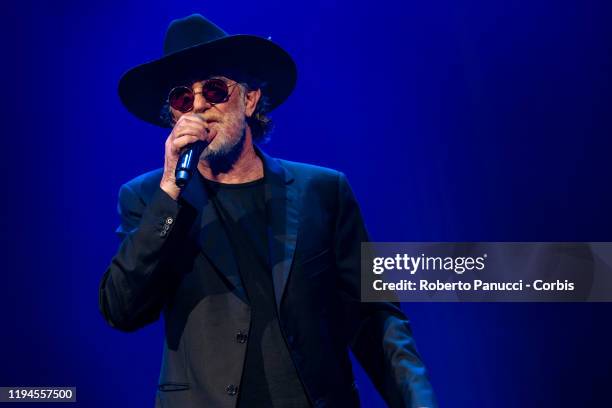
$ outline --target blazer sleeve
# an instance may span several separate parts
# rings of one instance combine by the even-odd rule
[[[164,290],[169,280],[167,265],[174,245],[173,232],[176,228],[180,208],[180,204],[158,187],[147,204],[127,183],[121,187],[119,194],[118,210],[121,218],[121,224],[116,232],[123,241],[102,278],[99,287],[99,309],[104,318],[110,326],[123,331],[133,331],[157,320],[165,302]]]
[[[338,180],[338,205],[334,239],[336,262],[339,273],[339,278],[348,318],[351,322],[352,331],[351,348],[356,358],[365,370],[375,386],[390,407],[410,407],[414,408],[438,406],[423,363],[416,349],[409,322],[397,303],[377,302],[360,302],[361,242],[368,242],[368,235],[358,205],[344,174],[340,173]]]

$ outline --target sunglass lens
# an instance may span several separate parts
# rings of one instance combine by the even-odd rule
[[[202,90],[204,98],[209,102],[214,104],[221,103],[226,101],[229,93],[227,84],[223,80],[217,79],[212,79],[205,82]]]
[[[188,112],[193,108],[194,98],[193,92],[189,88],[183,87],[179,87],[173,89],[170,93],[168,100],[171,107],[182,112]]]

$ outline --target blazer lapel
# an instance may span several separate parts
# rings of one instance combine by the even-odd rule
[[[199,213],[191,233],[198,243],[202,251],[211,262],[225,277],[234,288],[237,295],[246,303],[247,299],[246,293],[234,257],[234,253],[226,231],[219,219],[214,203],[210,200],[201,175],[197,171],[196,173],[181,193],[181,199],[186,201]]]
[[[269,256],[276,302],[279,313],[282,299],[293,261],[297,240],[299,226],[300,202],[298,189],[294,182],[293,177],[287,169],[281,166],[278,160],[271,158],[260,150],[256,149],[264,163],[265,175],[265,192],[266,208],[269,226],[267,233],[268,237]]]

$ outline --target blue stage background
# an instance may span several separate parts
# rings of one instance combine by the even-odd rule
[[[160,56],[164,30],[171,19],[200,11],[231,33],[252,33],[271,37],[295,57],[300,72],[296,93],[272,115],[278,125],[269,144],[262,147],[273,156],[335,168],[347,174],[361,205],[373,241],[612,241],[611,135],[612,14],[607,1],[377,1],[317,1],[151,2],[126,0],[101,2],[19,2],[3,6],[0,29],[4,38],[2,65],[2,229],[0,386],[76,386],[80,407],[152,407],[160,363],[163,335],[159,322],[131,335],[107,328],[97,310],[97,285],[118,245],[116,203],[120,184],[162,164],[166,132],[132,118],[121,106],[116,93],[118,78],[127,68]],[[612,407],[611,304],[403,304],[442,407]],[[355,366],[364,407],[385,406],[359,367]]]

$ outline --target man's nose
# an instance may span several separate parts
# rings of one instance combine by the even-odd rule
[[[193,112],[198,113],[204,112],[212,106],[207,100],[203,97],[202,92],[195,92],[194,95]]]

